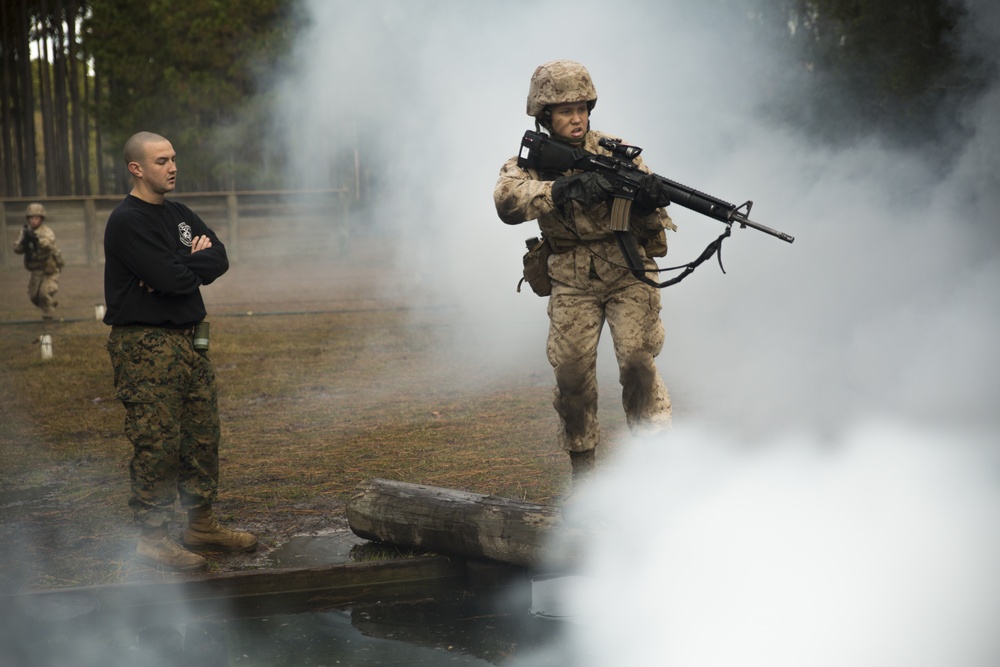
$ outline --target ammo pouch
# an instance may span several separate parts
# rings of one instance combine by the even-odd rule
[[[54,250],[46,262],[44,270],[47,275],[52,275],[61,271],[65,265],[65,263],[59,250]]]
[[[640,239],[640,244],[643,248],[647,257],[664,257],[667,253],[667,242],[665,230],[660,230],[656,237],[649,239]]]
[[[534,293],[539,296],[550,296],[552,289],[552,285],[547,266],[549,257],[552,251],[549,242],[543,237],[533,237],[525,240],[527,251],[523,257],[523,276],[517,287],[517,292],[520,292],[522,283],[527,281]]]

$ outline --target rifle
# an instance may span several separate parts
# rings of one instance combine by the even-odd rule
[[[683,275],[663,283],[657,283],[646,276],[635,240],[630,234],[628,225],[632,204],[647,174],[638,168],[633,161],[643,150],[638,147],[624,144],[618,139],[600,138],[599,145],[612,152],[611,156],[599,155],[553,140],[547,135],[528,130],[523,136],[518,161],[518,167],[554,172],[565,172],[573,169],[601,173],[614,187],[611,217],[611,226],[629,270],[641,281],[656,287],[664,287],[680,281],[704,261],[717,253],[721,269],[721,242],[730,235],[733,224],[755,229],[792,244],[795,237],[749,220],[752,200],[738,206],[653,173],[668,194],[671,202],[726,224],[726,231],[708,246],[698,259],[686,265],[662,270],[685,269]]]
[[[29,224],[24,224],[23,229],[23,233],[22,246],[24,250],[26,258],[29,260],[32,258],[33,254],[37,252],[39,247],[39,241],[36,233]]]

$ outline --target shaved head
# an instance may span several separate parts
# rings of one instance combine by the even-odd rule
[[[160,204],[165,194],[175,189],[177,169],[176,153],[168,140],[161,135],[145,131],[136,133],[126,141],[123,151],[126,166],[133,182],[131,194],[149,203]]]
[[[145,154],[145,148],[146,144],[156,142],[167,142],[167,139],[160,135],[150,132],[142,131],[133,135],[126,141],[123,152],[123,156],[126,164],[133,162],[141,162]]]

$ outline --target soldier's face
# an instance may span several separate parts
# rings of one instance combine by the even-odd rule
[[[144,183],[150,190],[159,194],[163,194],[174,191],[177,171],[176,154],[169,141],[160,142],[149,142],[144,147],[145,154],[141,163],[134,163],[139,165],[140,173]]]
[[[558,136],[571,141],[581,141],[589,125],[589,109],[586,102],[570,102],[551,106],[552,131]]]
[[[33,215],[27,217],[27,221],[32,229],[37,229],[41,225],[43,218],[42,216]]]

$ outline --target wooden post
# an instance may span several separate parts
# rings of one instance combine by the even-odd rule
[[[103,237],[102,230],[98,228],[95,199],[91,197],[87,197],[83,202],[84,214],[84,248],[87,266],[98,266],[100,254],[99,250]]]
[[[5,202],[0,201],[0,242],[2,242],[2,249],[0,249],[0,265],[7,265],[9,261],[9,257],[13,255],[13,251],[8,241],[6,206]]]
[[[229,231],[229,237],[226,244],[228,258],[232,261],[239,261],[239,226],[238,203],[236,192],[230,192],[226,197],[227,223]]]
[[[584,531],[564,525],[559,508],[499,497],[375,478],[359,484],[347,506],[348,525],[358,537],[407,548],[421,548],[435,553],[477,560],[492,560],[530,568],[563,568],[575,566]]]

